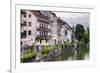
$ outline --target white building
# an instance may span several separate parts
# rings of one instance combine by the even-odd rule
[[[44,45],[54,45],[59,43],[63,43],[65,41],[69,41],[70,43],[72,39],[71,39],[73,32],[72,34],[72,30],[70,26],[64,21],[56,16],[56,14],[50,11],[46,11],[30,10],[21,10],[21,48],[30,47],[35,44],[37,46],[38,46],[36,49],[37,50],[41,50],[41,48],[39,48],[39,46],[43,46]]]
[[[37,27],[36,26],[35,24],[37,24],[38,25],[36,21],[37,20],[36,17],[32,14],[33,13],[28,10],[21,10],[21,48],[24,48],[32,46],[35,42],[35,36],[36,38],[35,32],[36,34],[36,29],[33,29]]]
[[[28,47],[34,45],[32,44],[39,45],[49,45],[50,36],[51,32],[49,31],[51,31],[50,27],[51,21],[49,16],[50,14],[50,12],[46,11],[40,11],[26,10],[21,10],[21,47]]]
[[[52,11],[50,14],[50,18],[52,22],[51,23],[51,27],[52,31],[51,36],[52,34],[51,41],[52,46],[53,45],[57,44],[58,40],[57,42],[58,38],[57,29],[57,18],[56,13],[55,15]]]

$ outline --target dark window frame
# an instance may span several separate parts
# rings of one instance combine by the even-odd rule
[[[21,37],[22,39],[27,37],[27,31],[25,29],[24,32],[21,32]]]
[[[28,22],[28,26],[31,26],[33,24],[30,22]]]
[[[30,29],[28,32],[28,35],[32,35],[32,31]]]
[[[31,18],[31,14],[27,15],[30,17],[28,18]]]
[[[25,17],[23,18],[26,18],[26,14],[22,15]]]

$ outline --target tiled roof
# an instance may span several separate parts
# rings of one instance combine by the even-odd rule
[[[38,17],[36,18],[41,18],[46,20],[50,20],[50,18],[44,15],[38,10],[30,10]],[[67,23],[59,17],[58,16],[57,22],[62,25],[67,25],[69,29],[72,29],[72,27]],[[55,13],[51,12],[53,15],[57,17]]]
[[[72,27],[66,22],[60,18],[58,18],[57,21],[59,23],[66,26],[67,25],[69,27],[65,27],[72,30]]]
[[[37,17],[38,18],[42,18],[46,20],[47,20],[51,19],[49,18],[48,17],[43,15],[39,10],[31,10]]]

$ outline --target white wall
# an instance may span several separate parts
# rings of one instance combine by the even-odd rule
[[[68,32],[67,37],[69,41],[70,43],[71,41],[72,33],[69,29]]]
[[[27,37],[25,39],[21,39],[21,42],[22,40],[24,47],[26,45],[30,46],[34,45],[32,44],[35,43],[36,31],[37,27],[36,29],[37,26],[38,25],[37,20],[36,16],[30,11],[29,10],[25,10],[26,12],[26,18],[21,18],[24,19],[26,22],[26,26],[20,29],[25,30],[27,31]],[[32,31],[31,32],[31,35],[28,35],[28,31]],[[31,22],[31,26],[28,25],[28,22]],[[29,16],[29,15],[31,15],[30,19]],[[36,24],[37,24],[37,25],[36,25]]]
[[[51,20],[55,21],[52,23],[51,22],[52,27],[51,25],[52,32],[52,36],[51,34],[52,38],[50,41],[51,43],[50,44],[54,45],[55,43],[55,39],[57,44],[57,38],[58,40],[57,35],[58,37],[57,32],[57,18],[51,14],[50,13]]]

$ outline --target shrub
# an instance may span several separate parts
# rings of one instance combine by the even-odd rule
[[[36,56],[36,52],[34,50],[33,52],[27,53],[21,55],[21,59],[22,59],[25,60],[23,59],[35,58]]]
[[[48,46],[44,46],[42,49],[41,54],[48,54],[49,53],[49,49]]]
[[[34,45],[32,46],[31,46],[27,48],[27,52],[22,54],[21,53],[20,59],[21,57],[21,62],[32,62],[35,58],[37,54],[36,53],[34,49]]]

